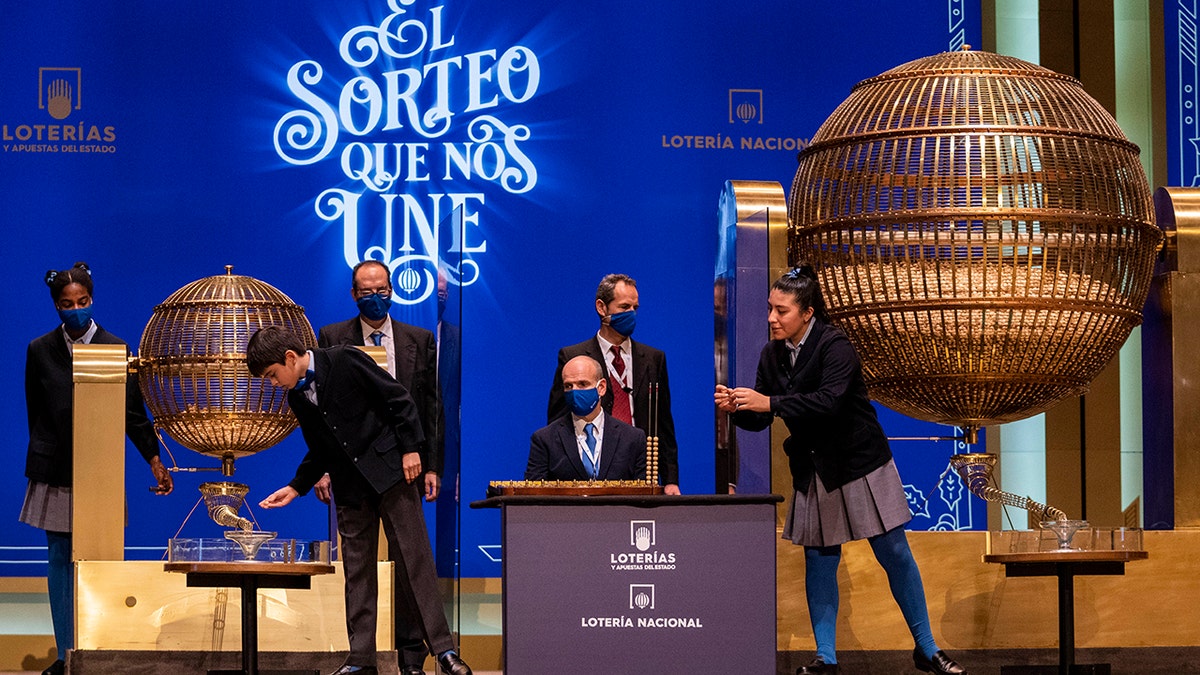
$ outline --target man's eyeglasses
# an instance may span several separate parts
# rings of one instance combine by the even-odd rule
[[[359,299],[367,297],[371,295],[378,295],[384,298],[388,298],[392,295],[392,290],[390,286],[386,287],[383,287],[371,289],[372,288],[354,288],[354,298]]]

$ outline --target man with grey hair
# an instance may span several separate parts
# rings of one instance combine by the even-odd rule
[[[657,434],[659,455],[660,481],[666,494],[680,494],[678,483],[678,453],[670,402],[670,394],[665,353],[659,350],[631,339],[635,326],[639,302],[636,280],[624,274],[607,274],[601,281],[597,289],[594,306],[601,326],[595,336],[580,343],[560,349],[555,377],[549,396],[547,420],[551,425],[569,411],[564,385],[563,369],[574,358],[581,355],[591,357],[600,365],[605,386],[599,395],[604,413],[636,427],[648,437]]]

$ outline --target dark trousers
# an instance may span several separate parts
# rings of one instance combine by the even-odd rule
[[[394,582],[398,585],[396,615],[405,617],[435,656],[454,647],[437,584],[436,569],[425,526],[418,485],[402,482],[380,495],[349,506],[337,500],[337,515],[345,577],[345,604],[350,653],[347,663],[351,665],[374,666],[376,662],[378,529],[381,521],[395,567]],[[410,650],[403,650],[402,660]]]

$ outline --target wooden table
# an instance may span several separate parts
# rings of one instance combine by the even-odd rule
[[[210,670],[208,675],[264,675],[269,672],[275,675],[306,675],[319,672],[314,670],[293,671],[259,671],[258,665],[257,620],[257,593],[260,588],[311,589],[311,576],[334,573],[334,568],[331,564],[313,563],[279,563],[252,561],[234,562],[169,562],[164,564],[164,571],[186,573],[188,587],[241,588],[242,652],[242,668],[238,670]]]
[[[1075,664],[1074,605],[1074,576],[1079,575],[1124,575],[1125,563],[1148,558],[1147,551],[1107,550],[1085,551],[1081,550],[984,554],[983,562],[1004,564],[1007,577],[1055,576],[1058,580],[1059,660],[1058,666],[1006,666],[1001,669],[1002,675],[1028,675],[1057,672],[1061,675],[1106,675],[1111,672],[1108,664],[1081,665]]]

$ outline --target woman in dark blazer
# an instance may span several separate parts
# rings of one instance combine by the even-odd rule
[[[62,323],[52,331],[32,341],[28,346],[25,373],[25,389],[29,434],[25,473],[28,485],[19,521],[46,531],[48,547],[48,584],[51,612],[57,647],[57,659],[42,675],[62,675],[66,654],[73,645],[73,579],[71,567],[71,496],[73,456],[73,396],[72,353],[75,344],[125,344],[93,321],[91,272],[85,263],[77,263],[69,270],[47,272],[45,279]],[[172,478],[160,460],[157,440],[134,377],[129,378],[126,389],[126,431],[131,441],[149,464],[156,480],[158,494],[169,494],[173,487]]]
[[[790,271],[774,283],[769,294],[769,326],[772,339],[761,352],[754,388],[716,386],[715,401],[719,409],[732,414],[732,421],[741,428],[757,431],[768,427],[776,415],[783,419],[791,435],[785,442],[795,493],[783,536],[805,547],[807,599],[817,647],[816,659],[797,670],[798,675],[838,673],[835,645],[838,602],[837,571],[843,542],[867,538],[878,561],[886,571],[892,592],[915,640],[914,665],[920,671],[942,674],[959,674],[967,672],[937,647],[931,632],[920,573],[908,545],[904,526],[912,517],[887,441],[867,393],[858,356],[842,330],[831,325],[813,268],[806,266]]]

